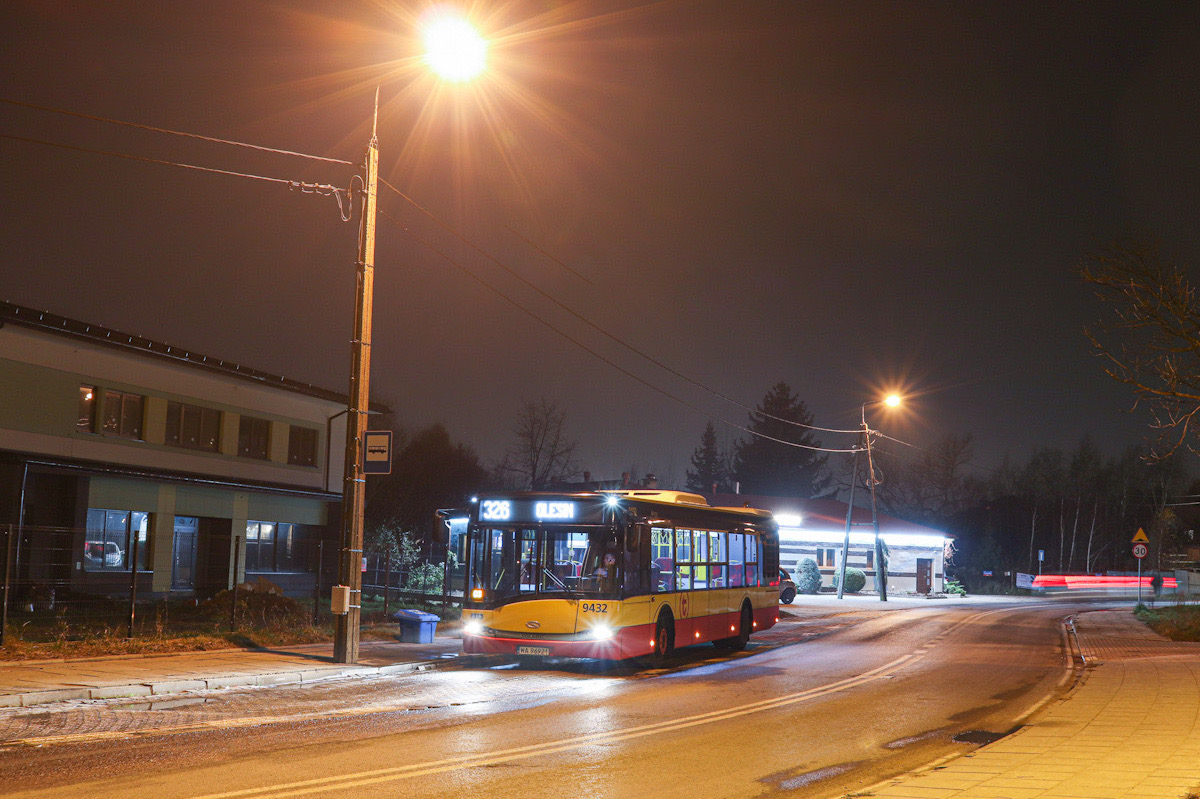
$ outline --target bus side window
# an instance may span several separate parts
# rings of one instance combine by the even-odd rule
[[[726,583],[726,578],[728,571],[726,564],[727,559],[725,532],[709,532],[710,587],[724,587]]]
[[[675,590],[691,590],[692,572],[691,565],[692,559],[691,538],[692,532],[687,529],[677,529],[675,536]]]
[[[730,533],[728,538],[729,542],[729,548],[728,557],[730,573],[730,587],[741,587],[745,585],[744,553],[744,540],[745,536],[741,533]]]
[[[747,586],[757,586],[763,584],[759,567],[759,555],[758,536],[752,533],[746,533],[744,537],[745,545],[745,570]]]
[[[626,550],[624,556],[624,592],[627,597],[646,594],[650,590],[651,580],[651,569],[649,530],[645,524],[639,523],[626,528]]]
[[[674,559],[672,549],[673,531],[669,528],[655,527],[651,529],[650,542],[650,568],[651,590],[659,593],[673,591]]]

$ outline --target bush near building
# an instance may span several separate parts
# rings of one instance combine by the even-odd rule
[[[847,567],[846,570],[844,592],[851,593],[857,593],[865,587],[866,581],[866,575],[862,570],[852,567]],[[840,574],[835,571],[834,578],[834,586],[836,587],[840,578]]]
[[[819,592],[822,585],[822,576],[815,560],[811,558],[804,558],[798,562],[795,577],[797,591],[804,594],[815,594]]]

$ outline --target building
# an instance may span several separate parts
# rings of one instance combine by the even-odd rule
[[[135,583],[139,597],[205,596],[261,574],[293,594],[313,591],[320,559],[328,572],[334,569],[338,536],[346,396],[158,342],[9,303],[0,305],[0,491],[0,522],[17,530],[6,555],[16,589],[127,596]]]
[[[833,499],[799,499],[732,494],[710,494],[705,496],[711,505],[747,505],[772,511],[780,528],[780,562],[783,567],[794,572],[802,559],[809,558],[815,560],[821,572],[824,587],[834,586],[834,575],[839,573],[846,527],[847,504]],[[953,538],[940,531],[880,514],[878,518],[881,536],[887,548],[887,585],[889,593],[931,594],[943,592],[945,582],[945,560]],[[876,571],[873,528],[870,509],[854,507],[847,566],[861,569],[867,576],[867,591],[875,586]]]

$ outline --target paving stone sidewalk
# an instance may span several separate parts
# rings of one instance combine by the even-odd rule
[[[925,799],[1176,799],[1200,794],[1200,643],[1175,643],[1153,633],[1135,619],[1129,609],[1086,612],[1078,616],[1079,646],[1088,664],[1083,682],[1065,701],[1054,704],[1034,722],[1010,736],[936,768],[907,775],[875,786],[861,796]]]
[[[116,656],[84,659],[0,662],[0,707],[23,707],[61,701],[160,695],[237,686],[294,684],[347,676],[428,670],[462,662],[457,658],[462,641],[456,636],[437,636],[432,643],[420,644],[368,640],[361,642],[359,664],[351,665],[334,663],[331,643],[256,650],[233,649],[204,652]]]

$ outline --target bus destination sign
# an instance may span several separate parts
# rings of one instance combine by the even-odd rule
[[[479,521],[484,522],[517,523],[526,522],[565,522],[598,523],[602,521],[601,514],[602,507],[600,503],[581,503],[575,500],[486,498],[479,501]]]

